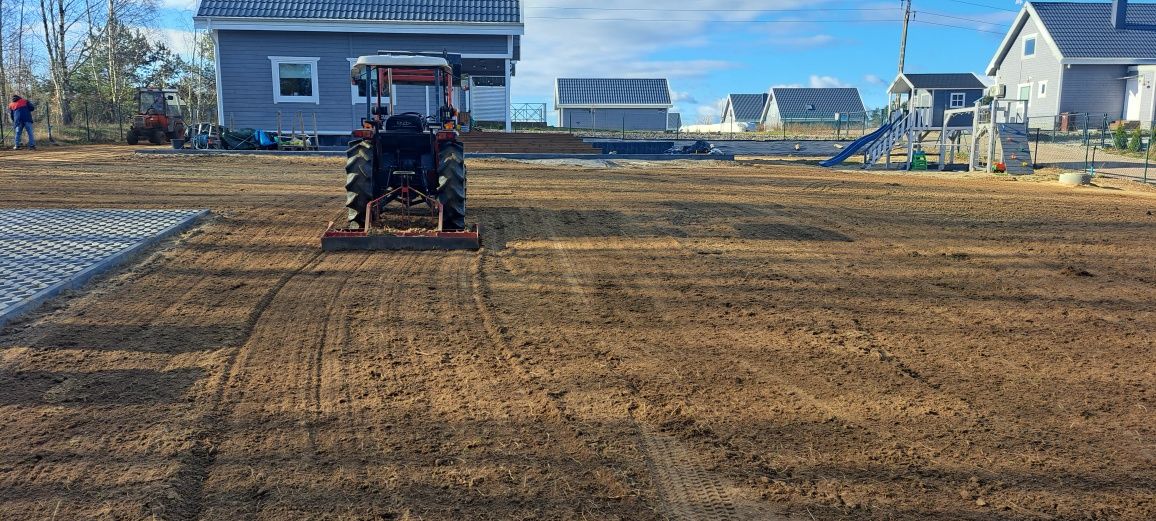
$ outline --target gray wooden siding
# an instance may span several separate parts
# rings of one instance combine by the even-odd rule
[[[666,129],[668,109],[650,108],[624,109],[578,109],[562,108],[560,112],[560,119],[559,123],[560,127],[588,129],[593,128],[608,130],[651,130],[662,131]]]
[[[288,128],[290,119],[300,113],[305,118],[307,130],[312,131],[314,114],[320,132],[343,132],[356,127],[365,113],[365,104],[354,104],[351,95],[349,58],[373,54],[381,50],[418,51],[447,51],[452,53],[505,55],[508,51],[507,36],[475,35],[416,35],[349,33],[252,31],[218,31],[224,124],[239,128],[276,129],[278,112],[282,113],[282,127]],[[273,103],[272,67],[269,56],[318,57],[318,93],[320,103]],[[425,88],[418,86],[403,86],[399,90],[396,102],[398,111],[423,111],[426,104]]]
[[[1062,97],[1059,112],[1084,112],[1096,115],[1105,114],[1112,120],[1121,118],[1123,113],[1126,85],[1126,80],[1120,79],[1127,76],[1128,67],[1124,65],[1074,65],[1064,72]]]
[[[963,107],[955,107],[958,108],[964,108],[973,107],[977,101],[984,96],[984,89],[978,89],[941,90],[937,89],[929,92],[931,92],[932,121],[931,126],[938,127],[942,126],[944,118],[944,111],[950,109],[951,94],[956,93],[965,93],[965,99]],[[968,127],[972,126],[972,116],[960,114],[952,119],[949,125],[953,127]],[[925,91],[917,91],[921,93]]]
[[[1029,16],[1024,27],[1017,36],[1015,41],[1004,60],[999,66],[996,76],[997,84],[1006,86],[1007,99],[1018,99],[1018,91],[1021,84],[1031,84],[1031,94],[1029,98],[1029,116],[1051,116],[1059,113],[1061,96],[1067,97],[1066,87],[1061,93],[1060,84],[1064,72],[1054,50],[1048,44],[1043,36],[1043,32],[1036,20]],[[1031,58],[1023,58],[1022,54],[1024,37],[1033,34],[1037,35],[1035,56]],[[1048,81],[1047,94],[1043,99],[1038,96],[1038,85],[1040,81]]]

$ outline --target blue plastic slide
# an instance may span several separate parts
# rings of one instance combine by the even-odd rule
[[[893,124],[891,123],[886,123],[876,130],[852,142],[843,148],[840,153],[830,159],[820,162],[819,165],[825,167],[831,167],[841,163],[865,146],[871,143],[888,132]]]

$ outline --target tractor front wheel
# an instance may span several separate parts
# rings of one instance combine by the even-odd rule
[[[346,201],[348,225],[350,229],[366,229],[367,207],[373,197],[372,160],[372,145],[369,141],[358,140],[350,143],[347,153],[346,169],[347,177],[345,186],[346,190]]]
[[[464,149],[461,143],[455,141],[442,144],[439,151],[438,162],[439,201],[442,207],[442,229],[448,231],[460,231],[466,229],[466,169],[464,159]]]
[[[127,144],[132,145],[137,145],[139,142],[139,137],[140,137],[134,129],[130,129],[127,133],[126,140]]]

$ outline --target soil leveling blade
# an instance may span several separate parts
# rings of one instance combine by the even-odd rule
[[[322,251],[377,251],[400,250],[478,250],[480,246],[480,235],[478,226],[474,225],[471,229],[463,231],[430,231],[371,234],[361,231],[346,231],[330,229],[321,238]]]

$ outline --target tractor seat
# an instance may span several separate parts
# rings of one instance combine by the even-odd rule
[[[386,131],[405,131],[422,132],[425,126],[423,117],[416,114],[407,113],[390,116],[386,121]]]

